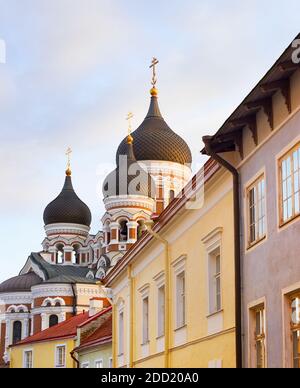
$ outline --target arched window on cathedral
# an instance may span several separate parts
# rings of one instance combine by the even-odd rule
[[[56,300],[55,307],[61,307],[61,304],[58,300],[57,302]]]
[[[127,222],[128,221],[124,220],[120,222],[120,242],[126,242],[128,239],[128,231]]]
[[[72,259],[72,263],[74,264],[78,264],[76,265],[80,264],[80,260],[79,253],[80,246],[77,244],[73,246]]]
[[[175,191],[174,190],[170,190],[169,193],[169,203],[171,203],[175,198]]]
[[[58,323],[58,316],[56,315],[51,315],[49,318],[49,328],[50,328],[57,325]]]
[[[57,246],[57,264],[63,264],[64,262],[64,254],[63,245],[61,244]]]
[[[13,324],[13,344],[15,344],[20,341],[21,341],[22,337],[22,323],[19,321],[15,321]]]

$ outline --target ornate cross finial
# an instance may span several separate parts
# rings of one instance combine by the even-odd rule
[[[156,86],[157,81],[156,66],[159,62],[157,58],[154,57],[152,60],[150,67],[150,69],[152,68],[153,72],[152,81],[152,85],[154,89]]]
[[[129,112],[126,118],[126,119],[128,122],[128,131],[127,142],[128,144],[132,144],[133,143],[133,139],[131,135],[132,129],[132,121],[131,121],[134,116],[132,112]]]
[[[67,160],[67,167],[66,174],[67,176],[71,176],[71,156],[72,152],[73,152],[71,148],[69,147],[66,152]]]

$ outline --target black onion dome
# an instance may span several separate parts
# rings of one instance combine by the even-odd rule
[[[155,183],[151,176],[137,161],[134,154],[133,144],[132,143],[133,140],[131,136],[126,139],[124,150],[117,163],[117,168],[106,177],[103,186],[103,194],[104,198],[116,196],[139,195],[155,199],[155,195],[156,191],[155,187]]]
[[[159,109],[158,100],[156,93],[152,93],[151,102],[148,114],[140,126],[132,135],[134,139],[134,153],[138,161],[166,161],[175,162],[183,165],[192,163],[192,157],[191,152],[186,142],[174,132],[173,132],[163,118]],[[118,149],[116,157],[117,159],[126,152],[126,139],[124,139]]]
[[[47,206],[44,212],[44,216],[43,216],[45,225],[48,225],[58,223],[65,223],[78,224],[87,226],[91,226],[91,219],[92,219],[90,210],[86,204],[82,201],[78,197],[73,188],[71,177],[67,175],[65,181],[64,187],[58,197]]]
[[[19,292],[26,292],[31,290],[31,287],[42,283],[42,279],[36,274],[33,272],[29,272],[29,273],[22,275],[17,276],[7,280],[0,284],[0,293]]]

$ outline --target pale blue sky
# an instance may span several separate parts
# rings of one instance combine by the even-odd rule
[[[45,207],[59,192],[63,184],[65,165],[65,150],[70,145],[73,149],[73,180],[77,193],[91,208],[93,215],[92,233],[98,231],[103,210],[100,188],[101,176],[113,168],[117,146],[126,132],[125,116],[129,110],[135,113],[134,126],[138,126],[147,111],[149,102],[150,74],[148,67],[152,56],[160,58],[159,75],[160,106],[166,120],[176,132],[184,137],[192,149],[195,169],[204,161],[199,154],[202,135],[214,132],[274,62],[299,31],[300,0],[273,1],[267,0],[238,1],[202,0],[0,0],[0,39],[5,40],[7,48],[7,63],[0,65],[0,175],[1,179],[0,198],[0,281],[18,273],[30,252],[40,250],[44,235],[42,215]]]

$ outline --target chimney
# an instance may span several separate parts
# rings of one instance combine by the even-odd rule
[[[104,309],[105,305],[104,304],[105,300],[102,298],[92,298],[91,300],[90,298],[89,315],[91,317],[100,312]]]

